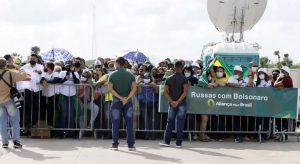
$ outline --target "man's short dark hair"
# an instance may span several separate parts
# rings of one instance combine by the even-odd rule
[[[183,63],[181,61],[177,61],[176,63],[175,61],[175,68],[183,68]]]
[[[122,67],[125,65],[126,61],[127,60],[122,57],[118,57],[116,60],[116,64],[117,63]]]
[[[29,55],[32,57],[40,58],[39,57],[38,55],[34,53],[34,54]]]
[[[5,60],[8,60],[13,57],[9,54],[5,54],[7,55],[4,55]]]
[[[52,70],[53,71],[55,66],[54,63],[50,62],[46,63],[46,66]]]

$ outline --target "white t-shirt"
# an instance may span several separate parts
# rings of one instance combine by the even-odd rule
[[[31,79],[30,81],[26,81],[18,83],[17,84],[17,88],[21,90],[24,89],[28,89],[32,91],[37,92],[43,89],[43,87],[39,85],[41,78],[44,73],[44,66],[40,64],[36,64],[33,68],[29,63],[20,68],[26,72],[26,73],[31,75]],[[37,71],[41,71],[42,73],[41,75],[35,72]]]
[[[259,85],[255,86],[258,87],[270,87],[271,86],[271,82],[268,82],[264,80],[261,80]]]
[[[75,85],[72,84],[74,84],[73,77],[72,73],[70,71],[70,76],[69,80],[65,81],[63,84],[69,84],[67,85],[62,85],[60,88],[60,93],[63,95],[68,96],[72,96],[76,95],[76,89]],[[66,77],[67,71],[62,71],[59,75],[60,78],[63,79]],[[79,80],[79,74],[76,72],[74,72],[74,74]]]
[[[227,83],[242,84],[241,87],[247,87],[249,80],[249,78],[247,77],[243,77],[243,79],[242,80],[238,80],[233,77],[235,76],[231,76],[228,81]]]
[[[56,84],[48,84],[48,87],[43,89],[43,96],[50,97],[54,96],[54,95],[59,93],[60,85]],[[48,81],[53,80],[55,78],[60,78],[59,75],[59,73],[55,72],[54,72],[51,74],[46,73],[42,76]]]

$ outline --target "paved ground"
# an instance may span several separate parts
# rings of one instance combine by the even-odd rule
[[[180,149],[174,147],[168,148],[164,148],[157,145],[158,141],[150,141],[138,140],[136,145],[137,147],[137,152],[130,152],[128,151],[124,140],[121,140],[119,151],[117,152],[108,149],[111,142],[110,140],[102,140],[86,139],[80,140],[66,139],[62,140],[54,139],[23,139],[24,148],[20,150],[16,150],[11,148],[7,150],[0,148],[0,164],[5,164],[28,163],[33,164],[37,163],[50,164],[71,164],[76,163],[87,164],[91,164],[95,163],[100,164],[122,164],[141,164],[178,163],[195,164],[206,163],[210,164],[221,163],[228,163],[232,164],[239,163],[245,164],[270,163],[274,164],[279,163],[291,163],[300,164],[300,143],[297,143],[295,138],[291,137],[289,142],[284,143],[274,142],[272,141],[264,143],[246,142],[239,144],[228,141],[224,142],[212,142],[208,143],[198,142],[184,142],[184,147]]]

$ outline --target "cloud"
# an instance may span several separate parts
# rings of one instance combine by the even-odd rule
[[[192,0],[187,1],[183,0],[132,0],[128,1],[124,0],[102,0],[96,1],[97,35],[97,56],[114,57],[121,54],[126,50],[134,50],[138,49],[148,55],[157,60],[169,57],[174,58],[198,59],[200,57],[203,45],[212,42],[217,42],[222,41],[223,35],[216,30],[208,17],[206,6],[206,1]],[[23,1],[17,0],[0,0],[0,54],[15,52],[21,53],[25,55],[30,53],[30,46],[39,45],[44,52],[53,47],[62,47],[68,50],[77,56],[88,58],[93,58],[92,53],[92,0],[42,0],[44,1],[30,0]],[[265,14],[261,20],[253,29],[245,34],[245,40],[251,42],[257,42],[261,44],[263,48],[261,51],[262,56],[267,56],[275,60],[273,53],[276,49],[288,53],[296,62],[300,62],[300,60],[297,54],[300,50],[298,45],[299,41],[300,17],[297,16],[299,12],[297,8],[300,4],[298,0],[290,0],[288,5],[285,1],[273,0],[268,2],[268,6]]]

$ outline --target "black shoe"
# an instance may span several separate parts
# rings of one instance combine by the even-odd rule
[[[112,144],[112,146],[110,148],[111,150],[118,151],[118,145],[116,144]]]
[[[237,143],[242,143],[243,142],[242,138],[238,137],[234,139],[234,142]]]
[[[2,148],[7,149],[8,148],[8,144],[4,144],[3,143]]]
[[[14,148],[17,149],[22,148],[23,145],[16,141],[14,141]]]

